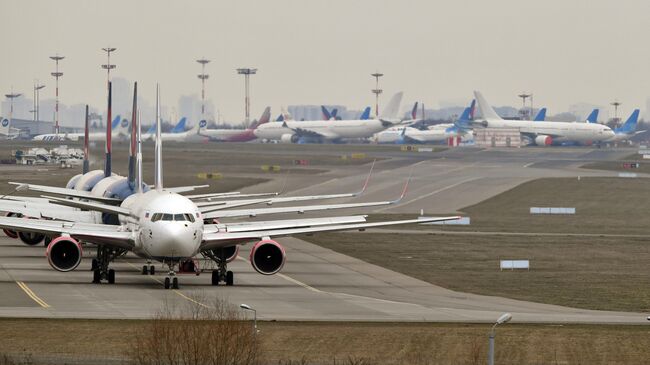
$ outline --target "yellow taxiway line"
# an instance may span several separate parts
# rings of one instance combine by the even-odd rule
[[[17,285],[33,300],[43,308],[50,308],[50,305],[48,304],[36,295],[24,282],[20,281],[16,281]]]

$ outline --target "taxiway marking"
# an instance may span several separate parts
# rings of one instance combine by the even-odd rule
[[[16,281],[16,284],[33,300],[43,308],[50,308],[50,305],[48,304],[35,294],[24,282],[20,281]]]

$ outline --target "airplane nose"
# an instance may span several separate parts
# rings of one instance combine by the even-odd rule
[[[171,257],[190,257],[197,253],[197,238],[194,233],[196,230],[186,223],[176,222],[171,222],[159,227],[158,234],[153,234],[152,238],[155,242],[152,248],[155,252],[151,252],[154,256]]]

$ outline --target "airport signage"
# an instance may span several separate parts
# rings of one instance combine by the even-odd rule
[[[639,149],[637,153],[640,155],[643,155],[650,154],[650,150],[648,149]]]
[[[576,214],[576,207],[530,207],[530,214],[550,214],[571,215]]]
[[[501,271],[505,270],[509,270],[522,269],[529,270],[530,268],[530,264],[529,260],[500,260],[500,269]]]

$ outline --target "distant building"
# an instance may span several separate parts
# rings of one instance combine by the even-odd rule
[[[54,122],[48,121],[34,121],[30,119],[22,119],[14,118],[11,122],[11,129],[18,129],[20,138],[30,138],[37,135],[44,134],[49,134],[54,133]],[[60,133],[70,133],[79,132],[78,128],[60,126]],[[9,117],[4,117],[0,119],[8,118]]]

